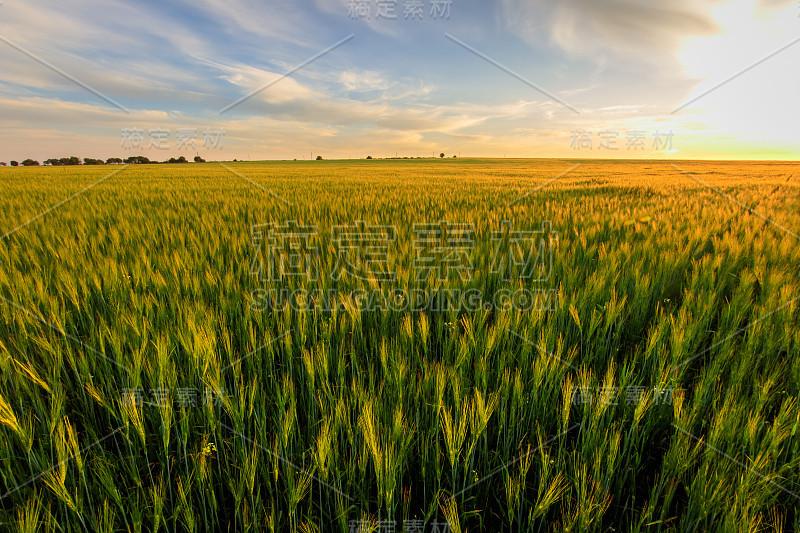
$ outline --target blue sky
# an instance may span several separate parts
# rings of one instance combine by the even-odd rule
[[[411,20],[403,16],[411,0],[171,1],[73,0],[57,4],[36,0],[5,0],[0,8],[0,150],[0,160],[75,156],[104,158],[140,154],[159,160],[198,153],[207,159],[341,157],[449,154],[520,157],[615,157],[795,159],[800,154],[796,71],[800,56],[800,8],[796,1],[752,0],[650,2],[642,0],[496,0],[422,0],[422,17]],[[350,40],[287,77],[284,73],[352,34]],[[168,131],[164,150],[150,146],[152,131]],[[271,82],[271,86],[222,114],[219,110]],[[206,130],[225,133],[216,145],[203,144]],[[194,147],[178,146],[178,130],[196,138]],[[380,3],[394,8],[396,18],[377,17]],[[129,139],[123,131],[142,131],[141,148]],[[431,14],[434,2],[447,13]],[[676,107],[703,95],[676,113]]]

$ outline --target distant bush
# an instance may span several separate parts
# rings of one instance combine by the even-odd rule
[[[77,165],[81,165],[81,160],[76,156],[71,156],[73,157],[56,159],[57,158],[48,159],[44,162],[46,166],[47,165],[58,166]]]
[[[127,158],[123,161],[127,164],[147,164],[152,162],[147,158],[148,157],[143,156],[132,156]]]
[[[319,154],[316,158],[316,160],[323,160],[322,156],[320,155]]]

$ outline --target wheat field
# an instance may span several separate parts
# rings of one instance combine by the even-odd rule
[[[306,161],[0,169],[0,532],[269,531],[340,532],[439,531],[800,531],[800,246],[800,193],[797,163],[468,159]],[[532,237],[535,247],[511,244],[514,234]]]

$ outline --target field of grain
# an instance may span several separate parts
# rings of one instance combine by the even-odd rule
[[[797,164],[760,162],[426,159],[31,168],[0,170],[0,531],[338,531],[542,531],[800,531],[800,358],[800,193]],[[503,228],[537,236],[535,271],[496,265]],[[416,291],[439,303],[447,290],[473,291],[480,305],[390,305]],[[335,294],[334,301],[273,301],[268,295],[284,289],[293,294]],[[525,297],[495,306],[497,294],[524,294],[541,296],[531,306]],[[295,228],[283,248],[271,246],[282,228]],[[388,295],[388,301],[364,301],[364,295]]]

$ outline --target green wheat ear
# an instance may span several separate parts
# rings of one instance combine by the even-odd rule
[[[439,502],[439,506],[449,526],[449,530],[453,533],[460,533],[462,532],[459,513],[457,504],[454,498],[447,498]]]
[[[5,400],[1,394],[0,397],[0,423],[8,427],[20,437],[24,436],[24,433],[12,408]]]
[[[316,441],[316,446],[313,452],[317,470],[320,472],[321,479],[328,480],[328,467],[332,456],[333,450],[332,443],[333,437],[332,420],[328,418],[324,420]]]
[[[33,497],[27,500],[25,506],[17,509],[17,526],[19,533],[35,533],[40,531],[41,525],[40,518],[43,512],[42,505],[38,498],[36,492]]]

